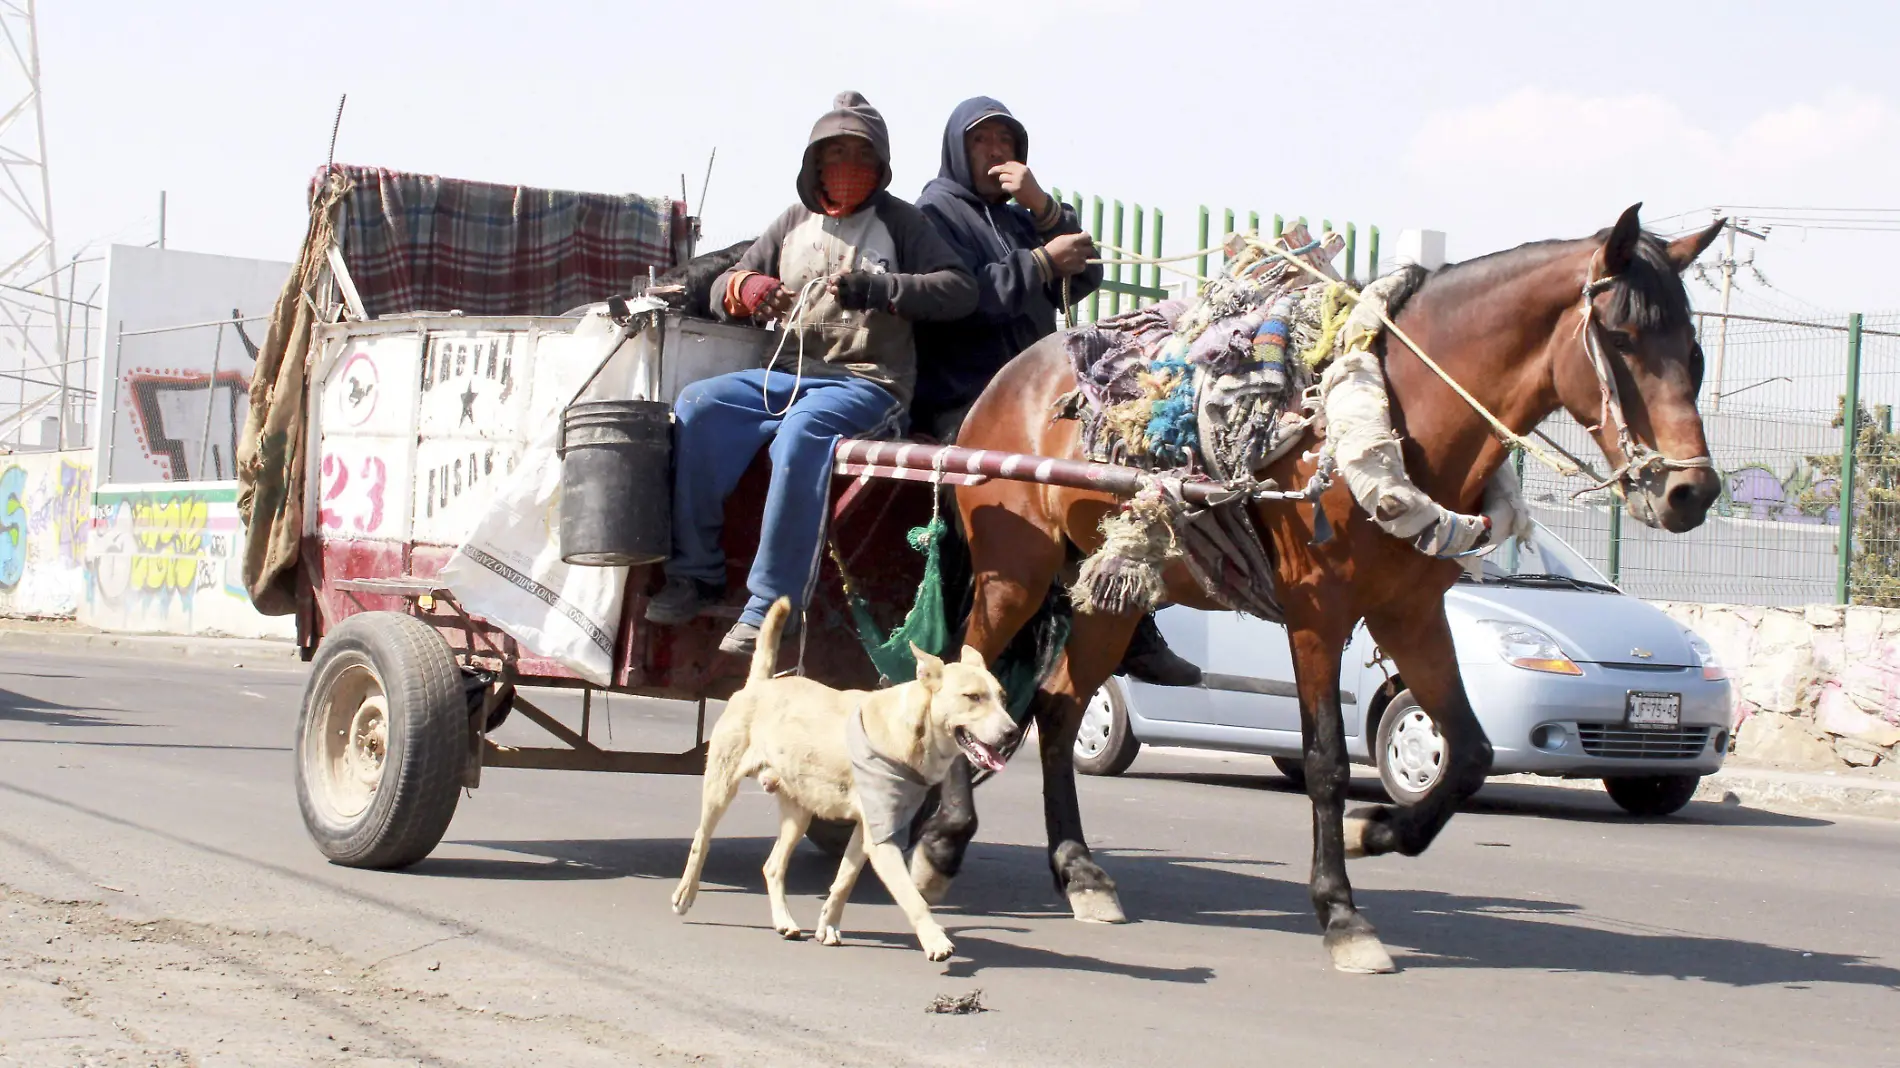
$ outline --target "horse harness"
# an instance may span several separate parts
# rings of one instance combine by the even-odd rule
[[[1615,428],[1618,448],[1626,461],[1604,479],[1580,492],[1589,492],[1616,484],[1623,488],[1652,470],[1714,469],[1713,457],[1706,454],[1685,459],[1672,458],[1636,439],[1628,424],[1620,398],[1620,391],[1599,337],[1594,300],[1597,295],[1621,280],[1619,275],[1608,275],[1586,281],[1582,289],[1582,317],[1580,326],[1589,363],[1599,382],[1601,405],[1598,425],[1587,429],[1594,431],[1607,422]]]

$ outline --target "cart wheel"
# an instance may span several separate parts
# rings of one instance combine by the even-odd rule
[[[468,759],[470,722],[461,672],[448,646],[432,627],[412,617],[392,612],[367,612],[350,617],[324,638],[307,687],[299,729],[295,774],[299,801],[306,828],[321,852],[338,865],[394,870],[427,857],[446,831],[458,802],[463,763]]]

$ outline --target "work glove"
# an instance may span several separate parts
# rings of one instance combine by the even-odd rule
[[[833,286],[839,306],[849,310],[864,311],[888,309],[892,295],[892,275],[859,270],[845,273],[837,278]]]

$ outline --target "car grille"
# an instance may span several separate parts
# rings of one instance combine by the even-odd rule
[[[1583,750],[1592,757],[1623,759],[1690,759],[1700,755],[1706,747],[1710,728],[1702,726],[1668,730],[1644,730],[1615,725],[1579,724],[1578,729]]]

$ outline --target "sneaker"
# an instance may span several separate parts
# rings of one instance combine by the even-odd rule
[[[669,576],[663,587],[650,600],[645,611],[645,618],[648,622],[664,625],[679,625],[690,621],[708,607],[723,602],[727,592],[724,583],[709,583],[683,576]]]
[[[756,651],[760,628],[756,625],[742,621],[734,624],[722,639],[719,648],[720,652],[749,658]],[[781,653],[788,648],[795,652],[799,635],[797,625],[793,623],[787,626],[781,636]]]
[[[719,646],[719,652],[750,658],[756,650],[760,630],[758,626],[744,622],[737,622],[722,639]]]
[[[1150,614],[1143,618],[1130,640],[1129,646],[1116,673],[1154,685],[1180,687],[1200,686],[1203,680],[1202,669],[1176,654],[1169,648]]]

